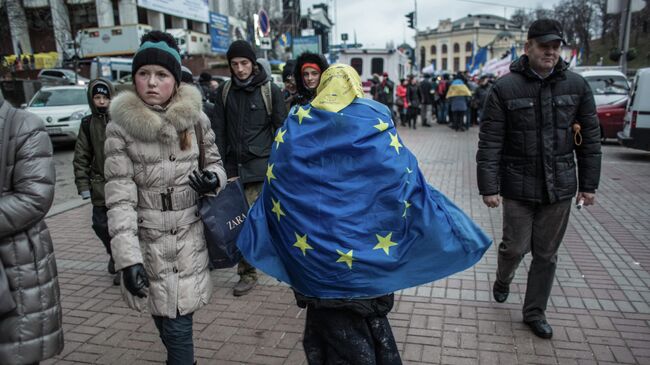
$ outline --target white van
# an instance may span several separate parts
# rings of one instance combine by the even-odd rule
[[[634,78],[630,97],[627,105],[623,131],[619,132],[617,136],[620,143],[627,147],[650,151],[650,68],[643,68],[638,70]]]

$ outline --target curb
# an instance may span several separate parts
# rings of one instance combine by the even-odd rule
[[[54,216],[68,211],[77,208],[91,203],[90,200],[75,199],[71,200],[56,205],[51,208],[46,215],[45,218],[49,218]]]

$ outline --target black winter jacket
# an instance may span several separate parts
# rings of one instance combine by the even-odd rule
[[[103,79],[96,79],[91,81],[87,89],[87,94],[88,102],[93,114],[86,116],[82,119],[75,146],[73,162],[75,182],[79,195],[84,191],[90,191],[92,204],[95,206],[105,206],[105,191],[104,164],[105,160],[104,147],[106,136],[105,132],[107,124],[110,120],[108,113],[103,114],[99,112],[93,101],[92,90],[95,84],[102,84],[107,87],[111,95],[115,95],[111,82]],[[89,126],[84,127],[85,123]],[[89,135],[85,134],[88,130]]]
[[[264,181],[275,132],[282,124],[287,114],[286,108],[281,90],[271,82],[272,114],[268,117],[261,91],[261,85],[269,81],[262,67],[258,66],[252,81],[246,86],[240,88],[233,79],[224,107],[222,100],[222,95],[225,83],[221,84],[216,91],[215,118],[214,128],[217,144],[229,179],[238,175],[242,183],[259,182]]]
[[[578,189],[582,192],[595,192],[599,185],[601,158],[600,133],[593,95],[587,81],[577,74],[567,70],[567,64],[560,59],[551,75],[542,81],[529,67],[527,56],[522,56],[510,66],[511,73],[498,80],[491,89],[487,98],[480,129],[477,157],[477,176],[480,195],[500,194],[509,199],[542,203],[552,203],[572,198]],[[572,127],[575,121],[581,125],[582,145],[574,145],[574,135]],[[576,156],[577,158],[578,178],[576,178]]]

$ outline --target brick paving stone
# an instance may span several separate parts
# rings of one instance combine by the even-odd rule
[[[404,363],[421,364],[603,364],[650,364],[650,208],[650,160],[647,153],[630,150],[612,144],[604,145],[602,176],[596,205],[572,213],[563,244],[559,249],[556,277],[546,316],[556,332],[552,340],[539,339],[523,324],[521,310],[531,255],[526,256],[517,270],[508,300],[501,304],[493,300],[491,290],[495,278],[497,247],[501,235],[502,209],[486,209],[477,193],[475,159],[477,128],[465,133],[454,133],[442,124],[416,132],[400,128],[399,132],[404,142],[417,156],[422,170],[428,181],[464,209],[496,242],[474,267],[445,279],[396,292],[394,308],[389,317]],[[46,219],[54,241],[61,290],[66,345],[63,353],[43,364],[156,364],[165,360],[164,350],[150,315],[133,312],[122,301],[119,288],[111,285],[111,277],[106,272],[106,255],[91,229],[90,206],[85,205]],[[201,364],[306,364],[301,342],[306,311],[295,306],[291,289],[264,274],[250,295],[238,298],[232,297],[232,287],[238,278],[234,268],[212,271],[214,294],[209,304],[195,314],[194,335],[196,356]]]

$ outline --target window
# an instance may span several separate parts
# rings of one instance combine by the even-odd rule
[[[442,61],[442,70],[448,70],[448,60],[447,58],[443,58]]]
[[[458,57],[454,57],[453,62],[453,70],[454,72],[458,72],[460,68],[459,66],[460,58]]]
[[[442,54],[446,54],[448,51],[447,46],[448,45],[444,44],[442,46]]]
[[[472,62],[472,58],[471,56],[467,56],[466,59],[466,63],[465,61],[466,67],[466,68],[468,71],[471,66]]]
[[[437,50],[435,45],[432,45],[430,48],[430,53],[433,55],[435,55]]]
[[[382,75],[384,71],[384,62],[383,58],[376,57],[371,59],[371,73],[374,74]]]
[[[362,58],[354,57],[356,58],[352,58],[351,61],[350,65],[355,69],[360,76],[362,75],[363,69],[363,62]]]
[[[466,42],[465,47],[465,51],[468,52],[472,52],[472,48],[473,48],[472,42]]]
[[[436,67],[436,59],[431,59],[430,62],[431,66],[432,64],[433,70],[434,70],[438,69]]]
[[[458,43],[454,43],[453,48],[453,52],[456,53],[460,52],[460,47]]]

